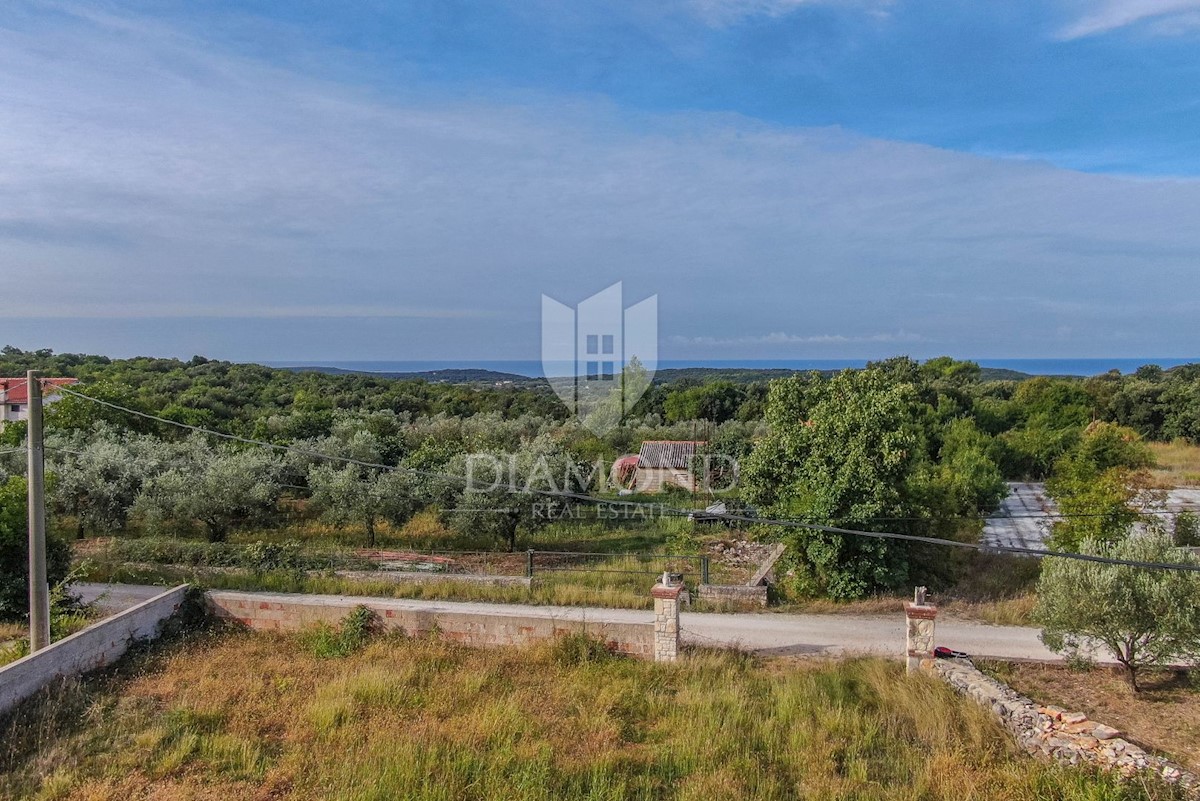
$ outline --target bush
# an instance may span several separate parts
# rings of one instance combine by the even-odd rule
[[[378,621],[374,612],[366,606],[360,605],[354,608],[338,627],[322,625],[304,635],[304,643],[317,658],[338,658],[345,657],[362,648],[376,631],[378,626]]]
[[[1173,529],[1173,542],[1178,547],[1200,547],[1200,520],[1194,512],[1180,512],[1175,519]]]
[[[13,476],[0,485],[0,620],[26,620],[28,613],[28,554],[27,487],[24,477]],[[52,586],[58,585],[68,576],[70,565],[70,548],[67,543],[47,534],[46,546],[48,583]]]

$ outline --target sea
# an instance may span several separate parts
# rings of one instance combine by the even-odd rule
[[[479,369],[531,377],[571,375],[571,370],[554,364],[547,371],[539,360],[425,360],[373,361],[341,360],[335,361],[271,361],[262,363],[276,367],[322,367],[385,373],[407,373],[454,369]],[[1101,374],[1115,369],[1123,373],[1132,373],[1143,365],[1152,364],[1165,368],[1196,362],[1200,362],[1200,358],[989,358],[971,359],[983,367],[1013,370],[1032,375],[1089,376]],[[693,368],[819,370],[834,370],[865,367],[866,359],[783,359],[761,360],[746,359],[742,360],[661,360],[656,369]]]

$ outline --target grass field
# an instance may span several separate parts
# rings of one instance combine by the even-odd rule
[[[436,799],[440,800],[625,799],[1129,799],[1174,797],[1165,789],[1116,784],[1114,779],[1037,762],[1019,754],[988,714],[930,678],[905,679],[899,665],[880,661],[761,663],[732,653],[701,653],[670,667],[614,657],[580,637],[528,649],[476,650],[429,640],[377,639],[344,657],[317,658],[311,637],[242,634],[200,635],[133,660],[121,674],[48,697],[0,733],[0,796],[57,799]]]
[[[1182,441],[1168,443],[1153,442],[1147,443],[1156,464],[1150,471],[1155,483],[1165,487],[1185,486],[1196,487],[1200,486],[1200,446],[1192,445]]]

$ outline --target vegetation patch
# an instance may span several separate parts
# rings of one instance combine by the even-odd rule
[[[764,662],[731,652],[698,652],[671,667],[619,658],[577,636],[531,648],[476,650],[429,639],[373,638],[337,659],[318,658],[301,636],[234,634],[219,637],[200,635],[130,666],[124,678],[75,690],[26,712],[20,732],[42,732],[26,749],[10,748],[0,765],[0,796],[72,799],[264,797],[298,799],[891,799],[1133,799],[1174,797],[1166,787],[1120,784],[1116,778],[1036,762],[1018,754],[1006,734],[982,710],[930,677],[905,678],[900,665],[877,660]],[[0,734],[10,744],[14,729]]]

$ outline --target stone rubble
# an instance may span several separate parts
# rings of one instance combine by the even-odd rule
[[[773,546],[771,544],[752,542],[744,540],[734,540],[730,541],[718,541],[711,544],[709,548],[724,564],[735,567],[752,566],[757,566],[763,562],[770,553]]]
[[[967,659],[935,659],[922,661],[921,667],[938,676],[960,693],[989,708],[1015,737],[1020,746],[1031,755],[1055,760],[1068,765],[1087,763],[1105,770],[1115,770],[1127,778],[1151,770],[1168,782],[1183,788],[1190,797],[1200,798],[1200,778],[1166,759],[1150,754],[1122,738],[1117,729],[1088,719],[1084,713],[1071,712],[1052,706],[1041,706],[978,670]]]

